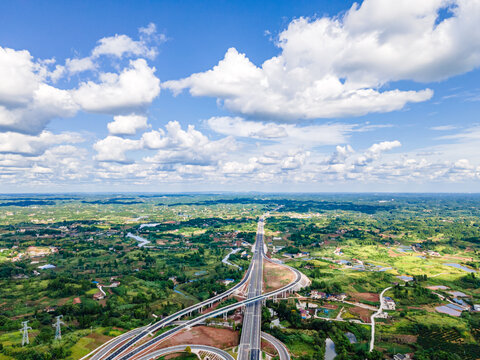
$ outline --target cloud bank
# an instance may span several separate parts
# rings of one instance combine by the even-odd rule
[[[341,17],[306,18],[302,17],[291,22],[287,28],[281,32],[276,43],[280,50],[280,54],[267,60],[260,66],[253,64],[246,55],[233,48],[228,49],[223,59],[210,70],[193,74],[183,79],[167,81],[162,85],[177,94],[187,88],[191,95],[215,97],[222,101],[225,107],[234,112],[254,117],[288,120],[358,116],[370,113],[381,113],[403,109],[407,104],[427,101],[434,95],[428,87],[421,90],[388,89],[386,85],[403,80],[412,80],[419,83],[438,81],[473,70],[480,65],[480,39],[477,28],[480,11],[480,2],[468,0],[425,0],[420,2],[412,0],[385,1],[381,0],[366,0],[360,5],[356,3]],[[441,13],[449,14],[442,17]]]

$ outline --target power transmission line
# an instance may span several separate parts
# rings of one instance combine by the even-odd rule
[[[31,330],[32,328],[28,326],[28,321],[23,321],[22,324],[23,328],[19,330],[22,332],[22,348],[25,344],[29,344],[29,341],[28,330]]]
[[[56,317],[56,322],[51,326],[55,327],[55,340],[60,340],[62,336],[61,333],[61,325],[65,325],[66,324],[62,321],[61,320],[63,317],[63,315],[60,315]]]

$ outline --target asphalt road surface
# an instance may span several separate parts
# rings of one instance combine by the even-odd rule
[[[180,346],[174,346],[158,350],[151,353],[147,355],[141,357],[137,360],[151,360],[156,359],[161,356],[173,353],[182,352],[186,349],[187,346],[191,347],[192,352],[198,350],[204,351],[212,353],[216,355],[215,359],[230,360],[235,360],[231,355],[224,351],[213,347],[201,345],[178,345]]]
[[[287,349],[285,345],[277,339],[271,335],[267,333],[261,332],[261,337],[271,343],[276,349],[279,355],[280,360],[290,360],[290,356]]]
[[[148,335],[157,331],[161,328],[169,325],[179,318],[208,305],[209,304],[220,300],[230,295],[236,290],[244,285],[248,280],[253,267],[253,261],[252,261],[243,279],[237,284],[230,289],[223,293],[187,308],[169,316],[157,322],[146,328],[135,336],[116,349],[115,349],[119,342],[113,342],[105,347],[105,353],[109,353],[111,354],[104,358],[106,360],[112,360],[128,350],[131,347],[140,341]],[[111,352],[114,348],[115,350]],[[97,359],[102,359],[101,357]]]
[[[100,359],[107,353],[111,353],[104,359],[109,360],[117,358],[124,360],[129,359],[141,353],[145,354],[155,348],[158,343],[174,335],[180,331],[191,327],[204,321],[208,318],[215,317],[243,306],[250,307],[250,313],[245,315],[243,328],[252,330],[242,331],[242,336],[250,336],[243,341],[244,357],[239,359],[260,359],[260,344],[262,300],[289,290],[301,283],[302,275],[299,271],[288,266],[281,264],[296,273],[296,280],[280,289],[262,295],[263,269],[263,259],[266,258],[264,251],[263,226],[263,218],[258,225],[257,240],[254,246],[254,254],[250,265],[244,278],[241,282],[226,292],[193,306],[171,315],[160,321],[141,330],[138,335],[130,334],[135,336],[119,347],[120,339],[104,345],[100,352],[101,356],[95,358]],[[154,333],[162,327],[172,324],[176,319],[212,302],[225,297],[243,285],[248,279],[252,280],[249,285],[248,298],[242,301],[200,316],[188,321],[184,324],[163,333],[134,349],[129,349],[150,333]],[[281,360],[289,360],[288,351],[285,358],[281,356]]]
[[[245,309],[238,355],[238,360],[259,360],[261,355],[261,323],[262,299],[248,305]],[[258,224],[256,239],[252,261],[254,265],[251,275],[251,279],[249,285],[247,299],[252,299],[262,294],[263,278],[264,241],[264,221],[262,216]]]

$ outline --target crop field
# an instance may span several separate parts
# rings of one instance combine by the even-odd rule
[[[419,335],[418,344],[426,349],[434,347],[435,350],[439,350],[458,355],[461,359],[472,360],[478,359],[480,356],[480,346],[476,343],[466,343],[461,335],[454,329],[446,329],[442,328],[437,330],[425,330]]]
[[[270,210],[265,227],[265,240],[270,255],[298,269],[310,279],[310,284],[286,301],[268,302],[262,313],[262,330],[269,332],[285,343],[296,360],[323,359],[326,339],[333,339],[336,355],[353,360],[378,360],[399,353],[413,353],[421,359],[430,360],[436,350],[458,355],[462,359],[478,358],[480,329],[480,314],[473,311],[473,304],[480,304],[480,209],[480,199],[448,198],[439,201],[425,196],[420,202],[406,195],[396,195],[396,203],[380,203],[381,196],[336,195],[239,197],[227,195],[192,194],[187,196],[119,195],[38,196],[32,204],[26,199],[0,201],[19,204],[6,206],[0,216],[0,312],[0,360],[78,359],[109,339],[133,328],[144,325],[223,291],[241,279],[249,264],[258,215]],[[388,287],[386,294],[396,305],[376,321],[375,351],[368,352],[370,337],[370,317],[380,306],[380,293]],[[292,274],[277,273],[274,266],[265,266],[265,285],[268,290],[287,284]],[[453,303],[465,306],[459,318],[439,313],[435,307]],[[57,315],[63,315],[62,341],[54,341],[52,324]],[[22,321],[30,321],[30,345],[22,347],[20,329]],[[241,314],[231,314],[228,321],[236,328],[231,332],[237,336],[241,325]],[[241,249],[228,258],[240,268],[222,263],[222,259],[235,248]],[[129,232],[144,239],[145,245],[128,236]],[[350,343],[346,333],[354,334],[356,342]]]

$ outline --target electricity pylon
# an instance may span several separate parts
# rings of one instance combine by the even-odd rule
[[[23,321],[22,324],[23,328],[19,330],[22,332],[22,348],[25,344],[29,344],[29,341],[28,330],[31,330],[32,328],[28,326],[28,321]]]
[[[62,320],[61,322],[61,318],[63,318],[63,315],[60,315],[56,317],[56,322],[51,326],[55,327],[55,340],[60,340],[62,336],[61,333],[61,325],[65,325],[65,324]]]

